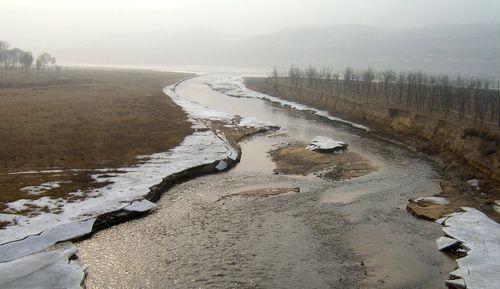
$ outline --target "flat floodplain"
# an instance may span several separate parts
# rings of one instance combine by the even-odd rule
[[[0,87],[0,213],[35,214],[44,211],[56,212],[59,208],[50,205],[49,199],[63,198],[69,201],[84,197],[87,190],[107,184],[89,177],[92,171],[105,168],[110,169],[137,164],[140,160],[136,156],[166,151],[180,143],[192,130],[183,111],[162,92],[163,87],[184,78],[188,74],[131,70],[100,70],[73,69],[30,81],[14,81]],[[20,199],[34,200],[27,205],[12,206],[6,205]]]

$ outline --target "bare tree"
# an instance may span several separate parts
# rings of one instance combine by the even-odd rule
[[[33,56],[31,52],[24,52],[21,57],[21,61],[26,74],[27,79],[30,79],[31,73],[31,69],[33,62]]]
[[[278,85],[285,82],[289,85],[296,86],[300,92],[303,87],[320,91],[308,94],[308,97],[314,97],[316,103],[321,103],[327,105],[332,97],[350,97],[389,106],[400,106],[404,105],[409,109],[421,113],[440,114],[443,118],[454,117],[459,121],[472,118],[475,123],[483,124],[487,120],[491,122],[497,121],[500,126],[500,80],[497,88],[492,88],[491,81],[487,79],[481,79],[475,78],[465,79],[459,76],[451,78],[447,75],[432,75],[421,72],[403,72],[397,73],[391,70],[376,72],[371,69],[356,71],[348,67],[342,72],[335,72],[330,68],[323,68],[319,71],[310,65],[305,71],[295,67],[290,68],[287,76],[279,80]],[[468,118],[464,118],[467,114]]]
[[[5,66],[7,58],[7,52],[9,47],[9,43],[6,41],[0,41],[0,80],[4,78],[5,70]]]

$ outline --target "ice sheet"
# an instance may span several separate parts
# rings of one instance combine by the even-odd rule
[[[462,246],[466,249],[468,255],[457,260],[459,268],[449,275],[461,278],[468,289],[496,289],[500,283],[500,225],[481,212],[473,208],[463,207],[464,212],[455,213],[449,216],[444,222],[443,232],[449,237],[462,242]]]
[[[77,251],[76,247],[71,243],[67,242],[55,246],[49,249],[8,262],[0,263],[0,288],[18,289],[35,288],[68,289],[80,289],[85,275],[85,267],[78,263],[69,260]]]

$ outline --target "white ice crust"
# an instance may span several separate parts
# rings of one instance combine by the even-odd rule
[[[421,201],[430,203],[438,205],[445,205],[449,204],[449,202],[446,198],[442,197],[418,197],[414,199],[414,201],[419,202]]]
[[[283,106],[302,111],[311,111],[317,115],[324,117],[330,120],[342,123],[361,130],[369,131],[369,128],[363,125],[352,122],[336,117],[332,116],[326,111],[317,109],[301,104],[265,94],[250,90],[245,86],[241,76],[229,76],[220,80],[216,80],[209,84],[213,89],[229,96],[255,98],[273,102],[281,104]]]
[[[180,145],[168,151],[149,155],[147,159],[136,166],[117,168],[124,173],[106,174],[106,169],[92,177],[103,181],[109,181],[113,183],[103,187],[94,189],[89,194],[94,197],[71,203],[60,200],[54,200],[44,197],[34,201],[28,200],[19,200],[6,205],[14,211],[23,209],[29,204],[52,207],[61,206],[63,210],[60,214],[45,213],[35,216],[14,215],[15,223],[0,231],[0,245],[9,242],[21,239],[27,236],[38,234],[55,226],[80,220],[91,218],[107,212],[123,209],[136,200],[141,199],[148,193],[150,187],[161,182],[163,178],[172,174],[197,166],[229,158],[236,160],[238,153],[225,139],[211,131],[198,131],[186,137]],[[202,119],[219,120],[232,120],[232,115],[212,110],[198,104],[182,99],[173,89],[175,85],[163,89],[179,105],[185,110],[194,126],[200,123]],[[5,215],[2,219],[8,219]]]
[[[67,242],[34,254],[25,256],[9,262],[0,263],[0,288],[54,288],[79,289],[85,274],[85,267],[77,262],[70,261],[70,257],[74,255],[77,251],[76,247],[71,243]]]
[[[500,280],[500,225],[481,212],[473,208],[463,207],[464,212],[459,212],[451,214],[445,217],[443,231],[449,237],[461,242],[461,246],[466,249],[467,254],[464,258],[457,259],[458,269],[450,273],[451,276],[462,279],[468,289],[494,289],[499,288]]]
[[[312,139],[311,140],[309,144],[306,148],[308,150],[337,150],[337,149],[341,150],[346,148],[347,144],[343,142],[334,140],[332,138],[324,136],[317,136]]]

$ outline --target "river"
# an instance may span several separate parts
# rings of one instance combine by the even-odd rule
[[[87,288],[387,288],[444,288],[444,281],[455,265],[454,261],[436,249],[435,239],[442,235],[440,225],[417,219],[405,211],[405,207],[409,198],[425,195],[433,195],[439,191],[439,172],[424,156],[372,137],[365,132],[343,126],[308,112],[293,110],[276,104],[253,98],[235,98],[219,93],[206,84],[217,80],[222,81],[229,75],[217,73],[199,76],[183,82],[176,88],[179,95],[213,109],[247,117],[253,117],[280,125],[282,134],[277,135],[263,134],[254,136],[242,143],[242,160],[235,168],[227,172],[197,178],[174,187],[163,196],[157,209],[146,217],[130,221],[104,230],[77,244],[80,260],[89,267],[86,283]],[[338,181],[327,180],[314,176],[293,176],[273,174],[274,164],[266,152],[286,143],[301,141],[306,142],[319,134],[347,142],[351,151],[364,155],[379,167],[378,171],[353,179]],[[243,190],[267,187],[299,187],[301,192],[261,198],[220,198]]]

